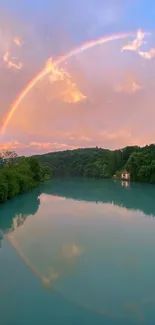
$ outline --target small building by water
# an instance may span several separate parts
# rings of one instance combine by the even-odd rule
[[[121,179],[126,181],[130,181],[130,173],[126,172],[128,171],[123,171],[121,175]]]

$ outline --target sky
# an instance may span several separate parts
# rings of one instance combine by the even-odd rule
[[[141,146],[155,142],[155,132],[154,127],[155,111],[154,107],[155,99],[155,83],[154,79],[155,67],[155,2],[151,0],[74,0],[39,0],[35,1],[25,0],[1,0],[0,5],[0,151],[14,150],[19,154],[27,155],[83,147],[92,147],[97,146],[112,149],[122,148],[128,145],[137,145]],[[37,82],[32,82],[40,72],[44,70],[44,76],[38,78]],[[73,53],[63,59],[59,59],[67,53]],[[29,88],[23,97],[23,90]],[[97,42],[101,38],[108,41]],[[93,46],[88,46],[93,40]]]

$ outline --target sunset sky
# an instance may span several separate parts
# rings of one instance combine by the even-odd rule
[[[135,144],[140,146],[155,142],[155,130],[154,126],[155,112],[155,1],[151,0],[51,0],[0,0],[0,151],[8,150],[14,150],[19,154],[29,154],[84,147],[92,147],[96,146],[113,149]],[[44,76],[36,82],[32,82],[40,72],[44,70]],[[98,39],[102,39],[102,44],[98,44]],[[69,53],[64,59],[59,58]],[[28,91],[23,94],[24,89],[28,89]]]

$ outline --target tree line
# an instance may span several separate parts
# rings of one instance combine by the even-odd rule
[[[131,180],[139,182],[155,183],[155,145],[153,144],[144,147],[132,146],[128,146],[119,150],[109,150],[101,148],[89,148],[73,150],[69,150],[28,157],[18,157],[15,152],[9,152],[9,151],[0,154],[0,203],[12,198],[21,193],[27,192],[37,186],[41,182],[51,178],[51,176],[78,176],[87,177],[110,178],[115,174],[119,178],[122,171],[125,169],[130,173]]]
[[[8,151],[0,154],[0,204],[12,198],[21,193],[27,192],[37,186],[41,182],[45,180],[50,178],[50,173],[49,168],[39,162],[39,160],[34,157],[18,157],[16,153]]]
[[[97,148],[89,148],[83,149],[69,150],[58,152],[51,153],[40,155],[35,156],[44,166],[48,166],[52,172],[53,176],[81,176],[88,177],[111,178],[115,174],[119,178],[122,171],[127,170],[131,176],[131,180],[139,182],[155,183],[155,145],[151,143],[151,145],[143,147],[133,146],[128,146],[122,149],[118,150],[109,150],[96,147]]]

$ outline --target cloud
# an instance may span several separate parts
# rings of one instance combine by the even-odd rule
[[[5,65],[9,68],[18,69],[16,70],[21,70],[21,69],[23,66],[21,62],[16,63],[15,60],[15,58],[10,58],[10,53],[7,51],[3,56],[3,61],[7,64]]]
[[[48,142],[31,142],[25,146],[28,148],[30,147],[33,148],[36,150],[39,149],[39,150],[43,149],[44,150],[54,150],[52,151],[60,150],[75,149],[78,147],[71,145],[69,145],[65,143]]]
[[[92,141],[92,138],[89,137],[84,135],[76,134],[68,133],[68,137],[70,140],[83,141],[89,142]]]
[[[120,130],[116,132],[103,131],[103,133],[102,131],[100,135],[104,138],[112,140],[116,140],[122,138],[132,138],[131,133],[128,131],[124,130]]]
[[[6,27],[6,25],[4,28],[3,24],[0,24],[0,55],[2,59],[5,64],[5,67],[20,70],[22,67],[22,63],[18,60],[16,53],[17,55],[17,47],[21,47],[22,46],[22,42],[20,38],[17,36],[13,36],[13,32],[9,26]],[[12,54],[13,52],[13,56]]]
[[[72,81],[72,78],[69,73],[64,70],[63,68],[59,69],[55,65],[52,61],[51,59],[47,61],[46,66],[46,71],[51,71],[49,78],[50,83],[52,84],[59,81],[63,82],[63,91],[59,90],[58,97],[60,97],[61,98],[63,102],[70,103],[77,103],[86,100],[87,97],[79,90],[75,82]]]
[[[144,51],[146,52],[139,51],[138,54],[145,59],[151,60],[151,59],[155,57],[155,48],[152,48],[148,51]]]
[[[138,30],[136,39],[132,42],[126,45],[121,48],[121,52],[126,51],[133,51],[137,53],[140,56],[145,59],[151,60],[151,59],[155,57],[155,48],[152,48],[147,51],[141,51],[139,50],[142,45],[145,44],[144,40],[145,34],[142,30]]]
[[[130,83],[126,84],[118,85],[114,88],[115,92],[122,93],[133,94],[142,89],[143,88],[134,81],[133,81]]]
[[[15,38],[14,36],[13,42],[14,40],[14,44],[15,44],[20,47],[20,45],[21,47],[23,43],[21,39],[17,36]]]
[[[138,30],[137,32],[137,36],[135,40],[132,42],[126,45],[121,48],[121,52],[128,50],[129,51],[133,51],[137,52],[137,51],[144,43],[144,37],[145,35],[143,31],[142,30]]]
[[[13,151],[18,149],[23,148],[23,144],[18,141],[9,141],[11,142],[6,142],[0,143],[0,152],[5,152],[3,151],[11,150]]]
[[[139,137],[135,136],[133,132],[129,129],[123,129],[110,131],[106,130],[98,132],[98,133],[93,135],[92,139],[85,136],[73,136],[75,137],[68,136],[68,139],[74,140],[74,144],[69,143],[69,141],[65,143],[58,142],[32,141],[28,142],[10,141],[4,143],[0,143],[0,152],[4,152],[8,150],[11,151],[15,151],[19,155],[43,154],[43,153],[59,151],[70,150],[87,147],[95,147],[97,144],[99,147],[115,149],[123,147],[127,145],[137,145],[142,146],[148,143],[150,143],[153,138],[154,134],[153,133],[147,136],[143,136]]]
[[[117,93],[120,93],[133,94],[137,92],[142,89],[142,85],[141,87],[135,80],[135,75],[134,77],[131,73],[127,73],[125,77],[125,81],[123,83],[119,84],[114,87],[114,91]]]
[[[62,97],[62,100],[67,103],[76,103],[86,100],[87,97],[83,94],[81,92],[77,87],[75,83],[70,83],[69,81],[68,85],[67,89],[66,89],[61,93]]]
[[[145,137],[140,137],[140,138],[134,135],[133,132],[130,131],[130,129],[121,129],[119,130],[111,131],[111,132],[107,130],[103,131],[100,133],[100,137],[102,138],[103,143],[105,142],[111,144],[107,147],[109,148],[110,147],[117,149],[117,148],[119,149],[128,145],[137,145],[141,146],[145,145],[147,141],[145,143],[144,138]],[[119,142],[119,146],[118,144]]]
[[[9,141],[11,142],[6,142],[0,143],[0,152],[3,152],[8,150],[12,151],[16,151],[19,154],[25,154],[25,155],[29,154],[38,153],[42,153],[56,151],[67,150],[72,149],[76,149],[79,147],[72,145],[70,145],[65,143],[47,142],[35,142],[35,141],[27,143],[16,141]]]

